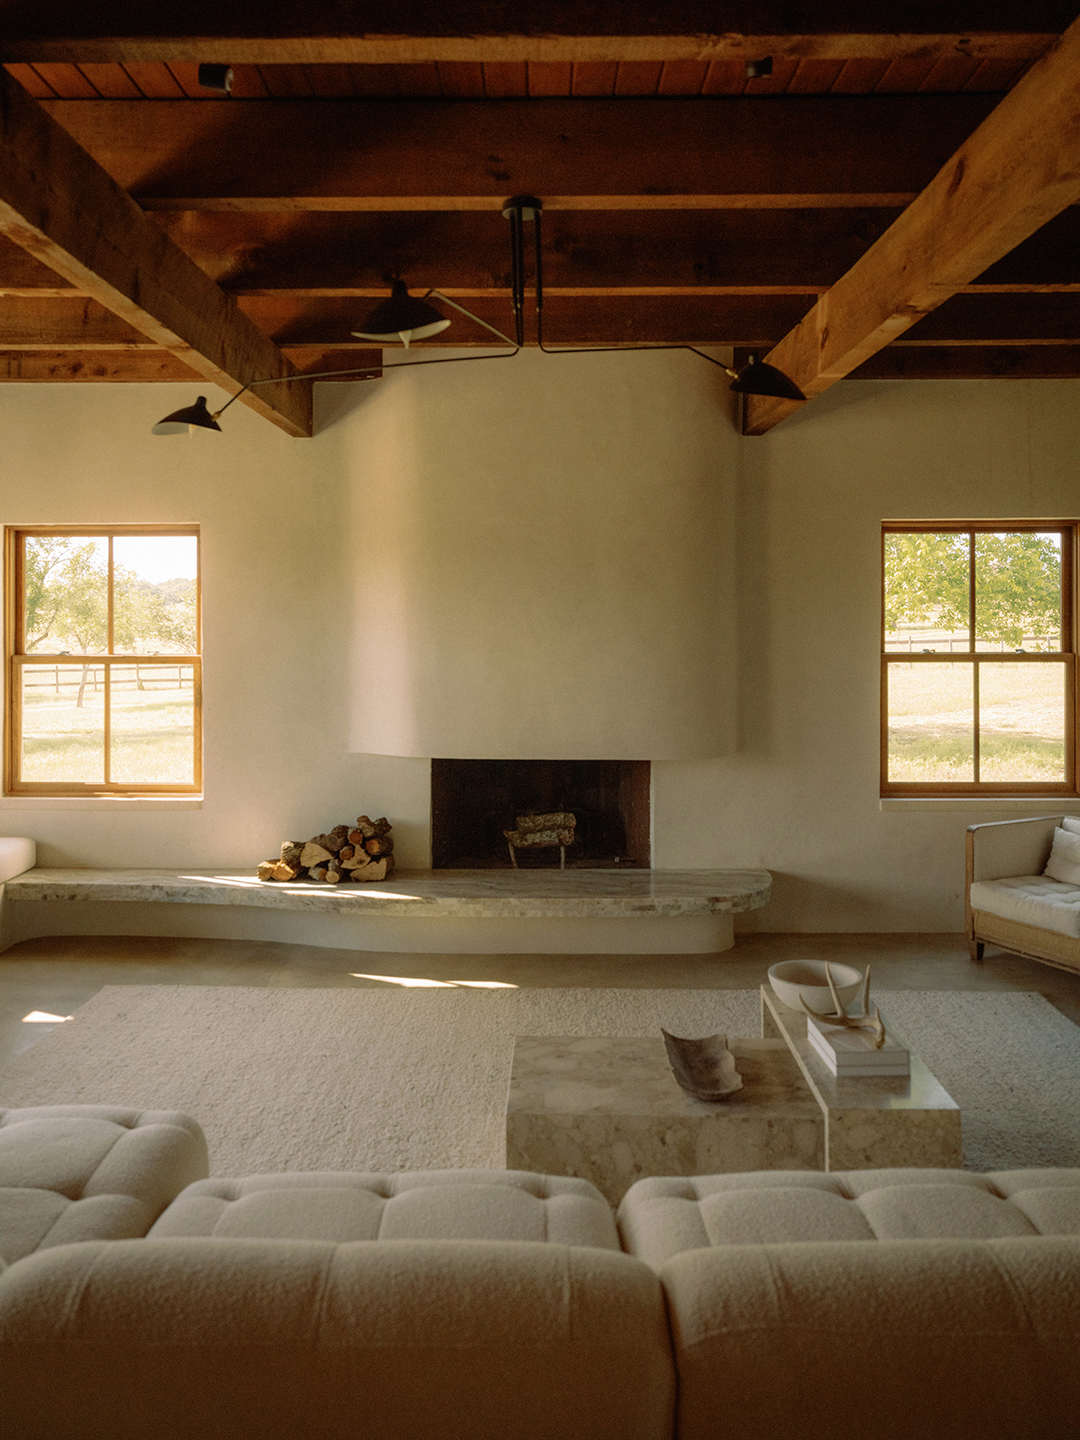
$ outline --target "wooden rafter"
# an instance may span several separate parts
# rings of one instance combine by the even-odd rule
[[[911,205],[767,356],[812,398],[847,375],[943,303],[1068,206],[1080,200],[1080,21],[1074,22],[1055,46],[1015,86]],[[748,397],[743,428],[747,434],[763,434],[795,409],[795,402]]]
[[[41,104],[145,209],[193,211],[500,211],[508,194],[541,194],[547,210],[811,208],[903,207],[919,191],[994,106],[994,96],[971,94],[668,99],[455,101],[237,101],[219,105],[149,101],[48,101]]]
[[[114,180],[7,75],[0,71],[0,232],[84,293],[105,308],[125,328],[178,357],[200,375],[233,390],[253,379],[294,373],[287,360],[236,306],[139,208]],[[268,398],[268,388],[246,394],[243,401],[294,436],[311,435],[311,385],[299,383],[272,387],[280,393]]]
[[[190,0],[181,8],[133,6],[126,0],[55,0],[48,6],[8,2],[0,59],[80,62],[198,60],[256,63],[413,63],[426,60],[471,62],[744,58],[766,53],[802,57],[941,55],[1036,56],[1070,21],[1069,5],[1048,0],[1025,0],[1020,26],[1016,7],[997,3],[881,4],[871,8],[854,0],[834,0],[803,7],[804,30],[790,35],[790,7],[776,1],[754,5],[752,29],[746,26],[747,5],[706,0],[669,0],[661,7],[647,0],[582,5],[574,0],[536,0],[524,9],[517,0],[472,0],[436,6],[425,0],[308,0],[302,7],[288,0],[265,0],[255,8],[246,0]]]

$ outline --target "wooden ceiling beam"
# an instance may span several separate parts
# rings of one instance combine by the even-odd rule
[[[300,8],[291,0],[265,0],[256,8],[245,0],[188,0],[182,9],[130,4],[128,0],[54,0],[48,5],[8,2],[0,58],[5,60],[86,62],[183,60],[237,63],[358,63],[684,60],[745,59],[771,53],[784,59],[971,55],[983,58],[1035,58],[1071,21],[1070,5],[1053,0],[1025,0],[1019,25],[1015,8],[999,3],[880,3],[870,12],[855,0],[824,0],[803,9],[801,32],[792,35],[791,7],[778,1],[755,4],[750,28],[745,4],[704,0],[627,0],[583,6],[573,0],[535,0],[524,13],[517,0],[475,0],[435,7],[426,0],[352,0],[309,0]]]
[[[0,233],[111,312],[124,325],[164,349],[180,354],[201,375],[233,390],[256,378],[289,374],[291,368],[269,340],[239,312],[236,305],[139,208],[105,171],[5,73],[0,69]],[[271,401],[252,391],[243,400],[292,435],[311,434],[310,385],[275,386],[282,393]]]
[[[1023,77],[912,204],[767,357],[812,398],[846,376],[944,302],[1080,197],[1080,92],[1075,81],[1080,69],[1080,21],[1075,21],[1055,46]],[[796,408],[798,402],[748,396],[744,413],[744,433],[763,434]]]
[[[495,210],[513,193],[537,193],[549,209],[616,209],[901,207],[920,191],[993,107],[993,95],[880,95],[470,101],[230,101],[226,103],[109,100],[40,102],[44,108],[143,208],[195,210]]]

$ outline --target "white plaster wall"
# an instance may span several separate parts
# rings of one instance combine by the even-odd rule
[[[356,570],[351,748],[359,752],[465,758],[636,759],[708,757],[732,749],[735,715],[731,501],[737,445],[723,372],[687,352],[545,355],[530,350],[514,358],[407,371],[386,378],[341,427],[354,505],[353,542]]]
[[[984,803],[881,811],[877,797],[879,523],[883,518],[1073,516],[1080,507],[1080,381],[844,384],[765,438],[741,440],[729,429],[714,440],[717,484],[737,479],[738,749],[719,758],[654,762],[654,862],[659,866],[764,865],[776,875],[774,903],[745,922],[769,930],[960,930],[964,826],[999,813]],[[304,835],[362,807],[394,818],[403,864],[427,864],[428,766],[424,759],[350,753],[353,578],[350,528],[370,500],[384,452],[360,444],[380,430],[365,414],[379,387],[324,386],[318,401],[327,421],[314,441],[293,441],[236,405],[222,435],[158,440],[147,433],[150,422],[195,394],[188,386],[0,385],[0,506],[3,522],[198,520],[203,536],[206,651],[206,797],[200,810],[161,803],[151,809],[71,802],[0,801],[0,831],[37,838],[44,864],[247,865],[292,833]],[[485,431],[485,366],[460,366],[477,389],[474,428],[502,446],[506,428]],[[383,427],[381,444],[415,433]],[[456,371],[428,371],[441,382]]]
[[[1027,382],[844,382],[767,436],[743,440],[738,519],[740,665],[739,749],[732,756],[698,763],[654,765],[655,865],[669,869],[685,865],[764,865],[775,874],[773,904],[743,921],[745,927],[774,931],[955,931],[961,929],[964,831],[968,824],[1018,814],[986,802],[922,802],[884,811],[878,799],[880,521],[887,518],[1071,518],[1080,511],[1080,381]],[[1025,813],[1053,812],[1060,802],[1031,802]]]
[[[346,741],[350,569],[342,518],[346,511],[345,480],[331,425],[315,440],[293,440],[237,404],[222,421],[222,435],[151,437],[150,424],[203,390],[212,409],[226,398],[210,385],[0,385],[0,508],[3,523],[196,521],[201,525],[204,623],[205,793],[204,803],[0,799],[0,830],[35,837],[43,865],[245,866],[276,851],[281,839],[308,835],[364,810],[393,815],[402,864],[426,865],[429,851],[428,764],[349,754]]]

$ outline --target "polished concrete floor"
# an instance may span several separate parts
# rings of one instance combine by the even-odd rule
[[[781,959],[800,957],[833,959],[861,966],[871,964],[874,989],[1038,991],[1080,1025],[1080,977],[988,947],[983,963],[971,962],[963,936],[947,934],[745,934],[737,936],[735,948],[716,956],[410,955],[350,951],[280,943],[148,937],[96,937],[42,938],[23,942],[0,955],[0,1064],[46,1035],[59,1022],[25,1020],[29,1013],[66,1017],[105,986],[165,984],[277,987],[390,987],[413,984],[491,984],[533,987],[655,988],[754,988],[765,981],[768,966]]]

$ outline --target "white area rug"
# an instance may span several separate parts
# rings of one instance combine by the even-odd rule
[[[503,1165],[504,1109],[515,1034],[656,1035],[660,1026],[685,1035],[759,1033],[757,991],[541,989],[485,992],[137,986],[105,988],[66,1024],[12,1061],[0,1075],[0,1105],[103,1103],[184,1110],[200,1120],[209,1138],[213,1173],[225,1175],[307,1169],[390,1170],[405,1169]],[[880,1003],[962,1107],[966,1164],[976,1170],[1031,1165],[1080,1165],[1080,1031],[1037,994],[883,991]]]

